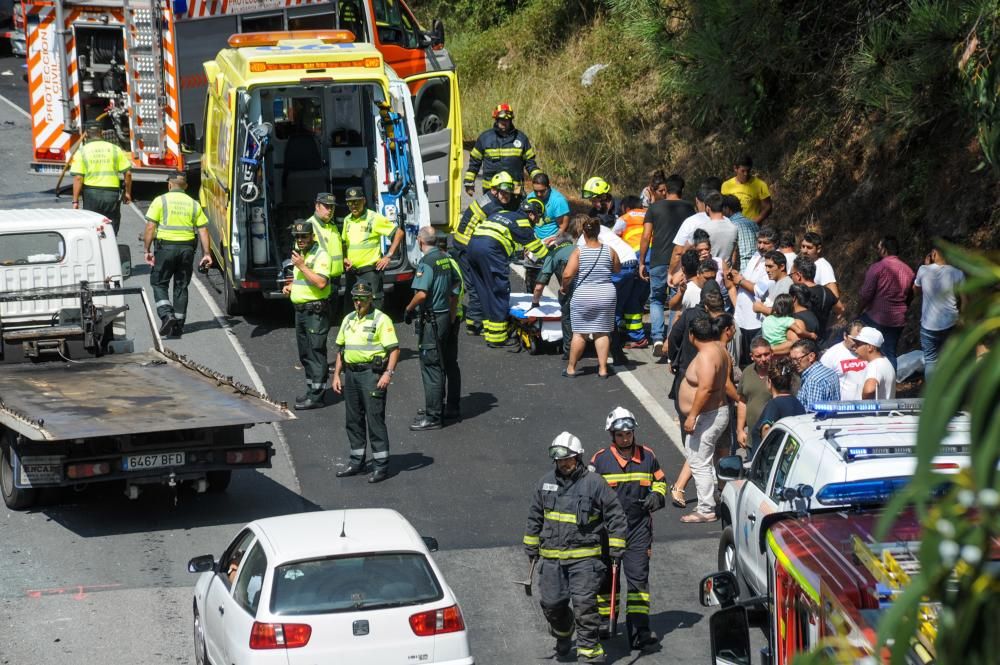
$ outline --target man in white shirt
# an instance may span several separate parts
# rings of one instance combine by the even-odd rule
[[[809,258],[815,263],[816,269],[815,283],[822,286],[826,286],[834,295],[840,298],[840,294],[833,268],[829,261],[822,256],[823,240],[820,234],[814,231],[810,231],[805,233],[799,246],[800,254]]]
[[[865,380],[866,361],[858,356],[854,351],[856,345],[852,337],[860,333],[865,325],[859,320],[854,320],[843,336],[843,341],[829,348],[822,356],[820,362],[834,371],[839,376],[841,400],[861,400],[862,390]]]
[[[884,342],[883,333],[872,327],[863,327],[859,333],[851,338],[855,343],[855,353],[867,362],[865,370],[861,399],[887,400],[895,398],[896,390],[896,372],[890,361],[882,354],[881,349]]]
[[[927,263],[919,267],[915,277],[914,286],[915,295],[922,296],[920,337],[923,354],[925,377],[929,377],[937,361],[940,349],[957,322],[961,303],[956,293],[956,289],[964,280],[964,273],[949,264],[936,246],[927,257]]]
[[[714,194],[718,194],[718,189],[707,186],[704,182],[695,197],[695,207],[697,212],[684,220],[673,239],[674,249],[670,265],[669,272],[673,273],[678,269],[680,254],[693,244],[693,233],[698,228],[703,228],[708,231],[713,238],[713,255],[730,260],[734,248],[728,248],[728,253],[724,253],[728,247],[727,234],[731,233],[733,237],[733,247],[735,247],[738,229],[729,219],[722,214],[722,198],[719,194],[718,209],[708,210],[707,202]],[[717,242],[713,234],[717,228],[720,232],[720,236]],[[721,219],[726,224],[718,224]],[[712,217],[713,211],[715,215],[714,221]]]
[[[767,281],[767,275],[764,265],[764,253],[774,250],[777,237],[776,231],[770,227],[764,227],[757,233],[757,250],[742,271],[730,270],[727,277],[737,290],[734,316],[737,325],[741,330],[741,346],[739,363],[741,368],[750,363],[750,342],[760,332],[762,317],[753,310],[756,299],[755,290],[758,283]]]

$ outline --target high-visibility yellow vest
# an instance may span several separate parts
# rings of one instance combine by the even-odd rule
[[[292,303],[297,304],[321,300],[328,298],[330,293],[330,285],[329,280],[324,288],[320,289],[313,285],[305,276],[299,267],[295,267],[290,297]],[[330,258],[320,247],[318,243],[314,241],[313,245],[309,248],[304,257],[305,265],[314,272],[323,276],[329,275],[330,269]]]
[[[382,215],[371,210],[366,210],[363,216],[357,217],[350,215],[345,217],[343,225],[343,239],[346,246],[346,257],[355,269],[375,264],[382,256],[381,245],[381,237],[394,234],[397,226]]]
[[[171,191],[155,198],[146,214],[147,219],[157,224],[156,239],[181,242],[194,240],[196,236],[196,228],[207,226],[207,218],[198,202],[183,192],[179,191]]]
[[[76,152],[71,163],[71,174],[83,176],[83,186],[107,188],[119,188],[122,174],[131,169],[131,163],[126,153],[119,147],[106,141],[100,140],[91,140],[79,148]]]
[[[376,308],[372,308],[364,318],[358,318],[357,312],[351,312],[344,318],[335,343],[342,349],[344,362],[351,364],[371,362],[374,358],[386,356],[388,352],[398,346],[398,340],[391,319]]]
[[[312,225],[315,238],[319,245],[329,256],[331,263],[331,279],[340,276],[343,272],[343,249],[341,237],[336,225],[331,222],[326,224],[314,214],[308,220]]]

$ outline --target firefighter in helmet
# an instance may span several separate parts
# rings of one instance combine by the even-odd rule
[[[493,113],[494,125],[479,136],[470,154],[469,164],[464,179],[466,191],[470,196],[474,195],[475,180],[481,169],[484,186],[499,172],[505,171],[512,176],[516,184],[516,194],[521,193],[525,169],[531,178],[541,171],[536,162],[536,154],[527,136],[514,126],[514,111],[508,103],[502,103],[495,107]]]
[[[612,197],[610,184],[601,177],[594,176],[588,179],[582,187],[582,198],[590,202],[592,206],[587,216],[598,218],[602,226],[612,228],[618,216],[618,202]]]
[[[605,429],[610,433],[612,445],[598,451],[591,459],[589,469],[602,477],[616,493],[625,513],[628,525],[627,546],[622,560],[624,575],[627,581],[626,620],[629,642],[632,648],[641,650],[656,644],[657,638],[649,627],[650,598],[648,581],[652,539],[652,524],[651,513],[664,507],[666,491],[665,476],[654,453],[650,448],[638,444],[635,439],[636,419],[632,412],[620,406],[608,413]],[[604,619],[610,617],[611,576],[607,575],[598,596],[598,610]],[[621,596],[616,588],[616,599]]]
[[[582,662],[605,663],[605,652],[599,640],[600,617],[596,600],[599,587],[607,568],[601,559],[602,541],[607,541],[611,558],[618,559],[625,553],[627,523],[622,507],[615,493],[599,475],[589,472],[582,460],[584,451],[580,439],[568,432],[562,432],[550,443],[548,451],[555,467],[540,480],[534,494],[523,541],[529,560],[541,557],[539,579],[541,607],[555,639],[558,656],[569,655],[575,628],[577,655]]]

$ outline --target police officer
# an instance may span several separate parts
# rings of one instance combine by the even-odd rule
[[[145,262],[151,266],[150,281],[160,322],[160,335],[181,337],[185,323],[188,298],[188,287],[193,274],[194,254],[197,245],[196,234],[200,242],[203,255],[199,264],[202,269],[206,269],[212,265],[206,217],[199,203],[185,193],[187,182],[183,175],[177,175],[168,179],[168,192],[155,198],[146,213],[146,225],[143,238]],[[169,296],[169,289],[171,278],[174,283],[174,300],[172,305]],[[155,240],[155,254],[151,249]]]
[[[471,280],[479,296],[484,311],[483,336],[489,347],[513,346],[517,341],[511,338],[508,322],[510,290],[509,267],[510,258],[519,245],[533,253],[536,259],[544,259],[549,249],[535,237],[533,227],[543,213],[540,202],[534,199],[524,201],[518,211],[502,211],[494,214],[477,226],[468,245],[468,253],[471,272]]]
[[[333,381],[334,392],[343,393],[346,410],[346,427],[350,450],[350,465],[337,473],[337,477],[346,477],[360,474],[364,470],[367,441],[371,443],[374,469],[367,482],[376,484],[388,478],[389,441],[385,417],[387,391],[399,358],[398,340],[390,317],[373,307],[373,291],[367,283],[359,282],[350,290],[355,309],[343,318],[336,340],[338,350]],[[341,380],[342,371],[346,376]]]
[[[514,187],[514,180],[507,172],[503,171],[494,176],[489,182],[490,190],[474,200],[464,212],[453,234],[453,256],[458,261],[465,279],[465,289],[468,294],[465,323],[468,335],[480,335],[482,330],[482,308],[479,297],[470,279],[471,269],[468,260],[467,246],[477,226],[491,215],[502,210],[511,210]]]
[[[514,112],[509,104],[499,104],[493,111],[494,125],[479,136],[470,154],[469,164],[464,177],[466,192],[473,197],[475,180],[481,168],[484,185],[492,180],[496,174],[502,171],[509,173],[517,183],[516,192],[521,192],[525,168],[531,178],[541,171],[537,165],[535,151],[524,133],[514,127]]]
[[[574,240],[568,233],[560,233],[553,237],[549,251],[545,258],[533,288],[532,308],[539,307],[545,286],[549,283],[552,276],[556,276],[558,283],[562,286],[562,276],[566,265],[577,246]],[[570,282],[565,290],[560,289],[558,293],[558,299],[561,309],[563,359],[568,359],[572,333],[572,329],[570,313],[570,303],[572,296],[572,285]]]
[[[324,192],[316,195],[314,214],[307,220],[312,224],[314,236],[322,249],[331,257],[331,280],[336,280],[343,272],[343,245],[340,233],[335,222],[334,212],[336,197],[331,193]],[[330,287],[330,305],[329,312],[332,325],[338,309],[335,305],[339,288],[336,281],[332,281]]]
[[[422,227],[418,234],[418,241],[423,254],[412,283],[414,294],[405,311],[405,323],[418,319],[416,328],[422,377],[425,394],[425,410],[410,426],[411,431],[422,431],[442,428],[443,418],[443,405],[445,394],[445,382],[444,363],[461,288],[461,276],[453,268],[454,260],[438,248],[435,231],[430,227]]]
[[[598,218],[602,226],[610,228],[614,226],[618,216],[618,202],[611,196],[611,187],[603,178],[594,176],[588,179],[582,189],[582,198],[590,202],[592,206],[587,216]]]
[[[651,513],[664,507],[666,491],[665,476],[652,450],[635,442],[636,419],[631,411],[617,406],[606,418],[606,430],[611,434],[612,446],[599,450],[590,461],[590,470],[600,475],[616,493],[625,513],[628,524],[627,546],[622,560],[625,577],[627,581],[626,620],[629,642],[633,649],[642,649],[654,645],[658,639],[649,627],[650,600],[648,579],[652,540],[652,526]],[[607,575],[598,596],[598,609],[603,618],[610,617],[611,577]],[[621,596],[616,588],[616,599]]]
[[[289,295],[295,311],[295,330],[300,362],[305,372],[307,388],[306,394],[296,398],[295,410],[308,410],[322,407],[329,371],[327,359],[327,339],[330,327],[328,310],[329,302],[331,263],[328,255],[316,240],[311,222],[299,219],[292,224],[292,233],[295,244],[291,259],[294,268],[293,281],[283,287],[283,292]]]
[[[102,136],[102,125],[98,122],[90,122],[85,126],[86,142],[78,148],[72,159],[70,171],[73,176],[73,208],[81,207],[81,195],[83,209],[99,213],[111,220],[116,236],[119,232],[121,215],[120,210],[122,199],[127,203],[131,202],[132,166],[129,155],[116,145],[104,140]]]
[[[605,663],[605,652],[599,641],[600,618],[596,601],[597,593],[607,567],[601,559],[602,541],[606,539],[611,557],[618,560],[624,553],[627,524],[621,504],[613,491],[599,475],[590,473],[582,461],[583,449],[579,438],[563,431],[549,445],[549,455],[556,467],[541,479],[533,497],[523,541],[529,559],[541,558],[539,580],[542,611],[550,625],[550,632],[557,638],[556,651],[559,656],[567,656],[570,651],[575,619],[578,658],[587,663]]]
[[[362,187],[350,187],[346,189],[345,198],[350,211],[343,221],[342,234],[345,250],[344,267],[347,275],[345,287],[349,292],[358,281],[368,284],[374,296],[375,309],[381,309],[383,300],[383,273],[404,238],[404,230],[381,214],[366,208],[366,199]],[[383,255],[381,248],[382,237],[391,237],[391,244],[388,252]]]

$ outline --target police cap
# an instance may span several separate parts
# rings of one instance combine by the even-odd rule
[[[85,131],[89,134],[94,135],[100,134],[103,130],[103,124],[99,121],[92,120],[85,122],[84,127]]]
[[[336,197],[331,193],[325,192],[317,193],[316,197],[315,202],[324,205],[328,207],[333,207],[336,203]]]
[[[301,219],[295,221],[292,225],[291,230],[292,236],[300,236],[313,235],[313,228],[310,222]]]
[[[356,299],[365,298],[369,299],[373,298],[373,292],[371,286],[363,282],[357,282],[351,290],[351,296]]]
[[[366,198],[363,190],[361,187],[353,186],[346,189],[345,196],[346,201],[362,200],[366,200]]]

